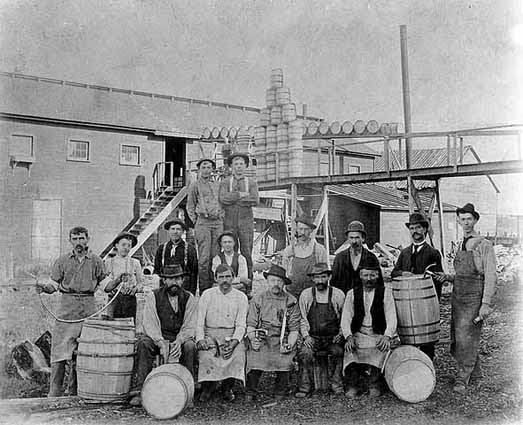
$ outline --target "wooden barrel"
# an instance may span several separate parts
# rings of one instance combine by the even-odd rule
[[[318,130],[321,135],[325,135],[328,133],[329,129],[329,125],[327,122],[323,121],[319,124]]]
[[[254,128],[254,140],[256,144],[256,146],[265,146],[266,132],[266,128],[262,126],[258,126]]]
[[[367,122],[366,127],[367,131],[371,134],[375,134],[379,132],[380,127],[379,123],[375,120],[371,120]]]
[[[393,134],[397,134],[397,133],[402,131],[402,127],[400,123],[389,123],[390,129],[390,133]]]
[[[352,122],[348,121],[345,121],[342,125],[342,132],[345,134],[351,134],[353,130],[353,126]]]
[[[257,161],[256,174],[258,181],[263,181],[266,179],[267,163],[266,158],[264,153],[263,155],[257,156]]]
[[[335,121],[330,124],[330,131],[333,135],[337,135],[341,133],[342,128],[340,123],[337,121]]]
[[[292,122],[292,121],[296,120],[296,105],[293,103],[290,103],[282,105],[282,118],[283,122],[288,123]]]
[[[226,127],[222,127],[220,131],[220,138],[224,139],[228,137],[229,135],[229,129]]]
[[[274,88],[270,88],[266,90],[266,106],[270,108],[271,107],[276,106],[276,89]]]
[[[314,135],[317,133],[318,129],[318,123],[314,121],[313,121],[309,123],[307,129],[307,134],[310,135]]]
[[[436,381],[436,376],[434,367],[429,357],[420,350],[412,346],[405,345],[393,350],[387,360],[384,367],[384,377],[391,391],[400,399],[412,403],[416,403],[426,400],[432,393],[435,387]]]
[[[357,134],[363,134],[365,131],[366,127],[366,123],[362,120],[357,120],[354,124],[354,132]]]
[[[210,139],[211,137],[211,129],[207,127],[203,129],[202,136],[205,139]]]
[[[282,123],[282,110],[281,106],[273,106],[270,111],[270,121],[271,125],[277,125]]]
[[[280,124],[277,126],[276,133],[276,138],[277,146],[278,150],[285,149],[287,148],[288,142],[288,124]]]
[[[302,148],[298,149],[293,149],[289,151],[289,177],[298,177],[302,176],[303,166],[303,149]]]
[[[382,123],[380,126],[380,133],[384,135],[388,135],[391,134],[390,124],[388,123]]]
[[[143,408],[153,417],[159,419],[171,419],[181,414],[188,405],[192,402],[194,395],[194,381],[190,372],[182,365],[176,363],[174,364],[166,364],[158,367],[151,371],[145,380],[142,387],[141,394]]]
[[[280,88],[276,88],[276,104],[278,105],[282,105],[289,104],[291,99],[290,96],[290,89],[287,87],[278,87]]]
[[[270,79],[270,87],[273,88],[279,88],[283,87],[283,70],[280,68],[275,69],[271,70]]]
[[[392,290],[396,308],[398,321],[397,331],[401,341],[404,344],[422,344],[439,340],[440,324],[440,319],[439,304],[433,283],[430,277],[424,278],[423,275],[414,275],[412,276],[400,276],[393,279],[392,284]]]
[[[117,402],[126,400],[129,396],[134,360],[135,330],[133,318],[122,319],[104,320],[94,319],[86,320],[83,325],[78,347],[77,364],[78,395],[83,398],[105,402]]]
[[[212,139],[213,138],[219,138],[220,134],[220,128],[216,127],[214,127],[211,132]]]
[[[229,138],[233,139],[237,136],[239,129],[238,127],[231,127],[229,130]]]
[[[266,176],[267,180],[274,181],[276,178],[276,162],[275,157],[276,159],[275,153],[271,153],[266,155]]]
[[[279,158],[278,159],[278,165],[276,168],[276,170],[280,179],[289,177],[289,152],[287,151],[282,151],[278,152],[278,154]]]
[[[303,122],[295,120],[289,123],[288,130],[288,143],[289,149],[300,148],[303,146],[302,142],[303,126]]]
[[[260,125],[263,126],[268,126],[270,123],[270,109],[268,108],[262,108],[260,112]]]
[[[267,127],[266,132],[266,151],[269,152],[273,152],[276,150],[277,142],[277,135],[276,137],[277,126],[273,125],[271,125]]]

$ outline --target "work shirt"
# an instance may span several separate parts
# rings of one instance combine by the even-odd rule
[[[383,302],[386,324],[384,335],[392,338],[396,334],[397,326],[397,319],[394,299],[392,295],[392,291],[390,287],[386,286],[384,291]],[[354,292],[351,288],[347,293],[343,309],[341,320],[341,326],[342,332],[345,338],[352,335],[351,325],[354,315]],[[359,332],[368,335],[375,335],[372,322],[371,309],[374,298],[375,290],[366,291],[364,288],[363,292],[364,314],[363,322]]]
[[[122,257],[119,255],[114,256],[105,260],[105,269],[108,274],[105,280],[111,281],[117,278],[124,273],[132,275],[127,283],[129,287],[136,287],[139,292],[143,287],[144,280],[141,265],[138,259],[127,257]]]
[[[321,263],[327,263],[328,259],[327,252],[324,246],[313,239],[310,239],[302,243],[297,242],[294,247],[291,245],[287,246],[282,252],[282,266],[286,271],[289,278],[292,276],[292,265],[294,257],[301,258],[305,258],[309,257],[314,253],[314,264]]]
[[[106,285],[99,285],[106,276],[104,265],[100,257],[90,251],[80,260],[74,251],[59,257],[55,262],[51,271],[50,278],[57,283],[52,283],[55,288],[63,293],[78,293],[93,294],[99,286],[104,289]]]
[[[233,279],[233,283],[236,284],[243,280],[245,282],[248,278],[248,271],[247,264],[246,260],[244,256],[238,253],[238,271],[237,275]],[[214,275],[216,269],[221,263],[221,259],[219,255],[218,255],[213,258],[212,263],[212,271]],[[232,264],[234,254],[228,255],[223,252],[227,265],[231,266]]]
[[[488,304],[492,304],[492,298],[495,292],[497,280],[496,267],[496,258],[492,243],[486,239],[478,235],[477,232],[473,232],[471,238],[466,241],[466,251],[473,251],[473,261],[478,273],[484,276],[484,285],[482,303]],[[459,248],[461,249],[463,243],[459,243]]]
[[[157,312],[155,295],[152,291],[146,294],[143,317],[143,326],[145,334],[151,338],[156,343],[164,339],[163,338],[161,328],[161,323]],[[176,338],[176,340],[180,345],[189,340],[194,339],[196,319],[198,303],[195,297],[190,293],[186,306],[182,326]],[[178,303],[178,296],[174,296],[168,295],[169,302],[175,313],[177,313],[179,308]]]
[[[290,294],[283,292],[278,295],[273,294],[270,289],[260,294],[256,295],[249,304],[247,319],[247,330],[260,329],[271,330],[271,327],[281,328],[285,310],[287,313],[287,323],[286,328],[290,332],[294,331],[298,332],[300,328],[301,315],[297,300]]]
[[[198,217],[201,216],[210,219],[220,220],[223,219],[224,212],[219,202],[219,183],[209,179],[198,178],[195,182],[191,183],[188,190],[186,210],[192,222],[196,223]]]
[[[246,295],[233,287],[227,294],[223,294],[218,286],[205,290],[201,296],[198,307],[196,330],[196,342],[205,338],[205,329],[210,328],[235,329],[231,338],[236,339],[241,342],[246,330],[246,319],[248,307],[248,301]]]
[[[307,316],[313,303],[312,287],[304,290],[300,295],[299,304],[301,315],[301,326],[300,324],[301,333],[304,338],[309,336],[310,326]],[[340,289],[332,287],[332,295],[331,302],[338,319],[341,317],[345,296],[343,292]],[[328,300],[328,290],[331,286],[327,286],[326,290],[322,292],[316,290],[316,301],[320,304],[327,304]]]

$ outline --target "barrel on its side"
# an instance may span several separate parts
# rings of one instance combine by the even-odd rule
[[[423,275],[414,275],[412,276],[400,276],[393,279],[392,286],[392,291],[396,307],[398,322],[398,326],[397,330],[402,344],[411,344],[415,345],[437,341],[439,339],[440,327],[440,321],[439,304],[435,288],[430,277],[424,278]]]
[[[152,416],[158,419],[170,419],[177,416],[192,402],[194,394],[194,381],[192,376],[188,370],[183,366],[179,364],[166,364],[156,368],[149,374],[145,380],[141,391],[142,405],[147,412]]]
[[[419,349],[411,346],[402,346],[392,351],[384,366],[384,377],[391,391],[400,399],[412,403],[420,402],[427,399],[432,393],[435,387],[436,381],[436,376],[434,367],[429,357]]]

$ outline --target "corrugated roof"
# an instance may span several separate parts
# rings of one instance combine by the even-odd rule
[[[407,194],[403,191],[375,184],[365,183],[359,184],[343,185],[329,185],[329,191],[352,199],[364,203],[378,207],[383,210],[409,211],[409,203]],[[426,193],[420,193],[421,202],[428,208],[430,204],[430,195]],[[443,203],[443,211],[454,211],[457,207],[450,204]]]

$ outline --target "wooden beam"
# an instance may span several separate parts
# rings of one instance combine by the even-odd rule
[[[327,252],[327,263],[330,268],[330,249],[329,226],[329,218],[328,195],[328,188],[326,185],[323,189],[323,204],[325,205],[324,226],[324,232],[325,240],[324,238],[325,248]]]
[[[297,215],[297,185],[298,184],[295,183],[291,184],[291,244],[294,248],[296,241],[295,232],[296,234],[296,224],[295,219]]]
[[[436,183],[435,190],[435,194],[438,206],[438,214],[440,229],[439,235],[440,237],[440,249],[443,259],[445,259],[445,249],[444,226],[445,228],[444,220],[443,203],[441,198],[440,189],[440,181],[438,178],[435,183]]]

